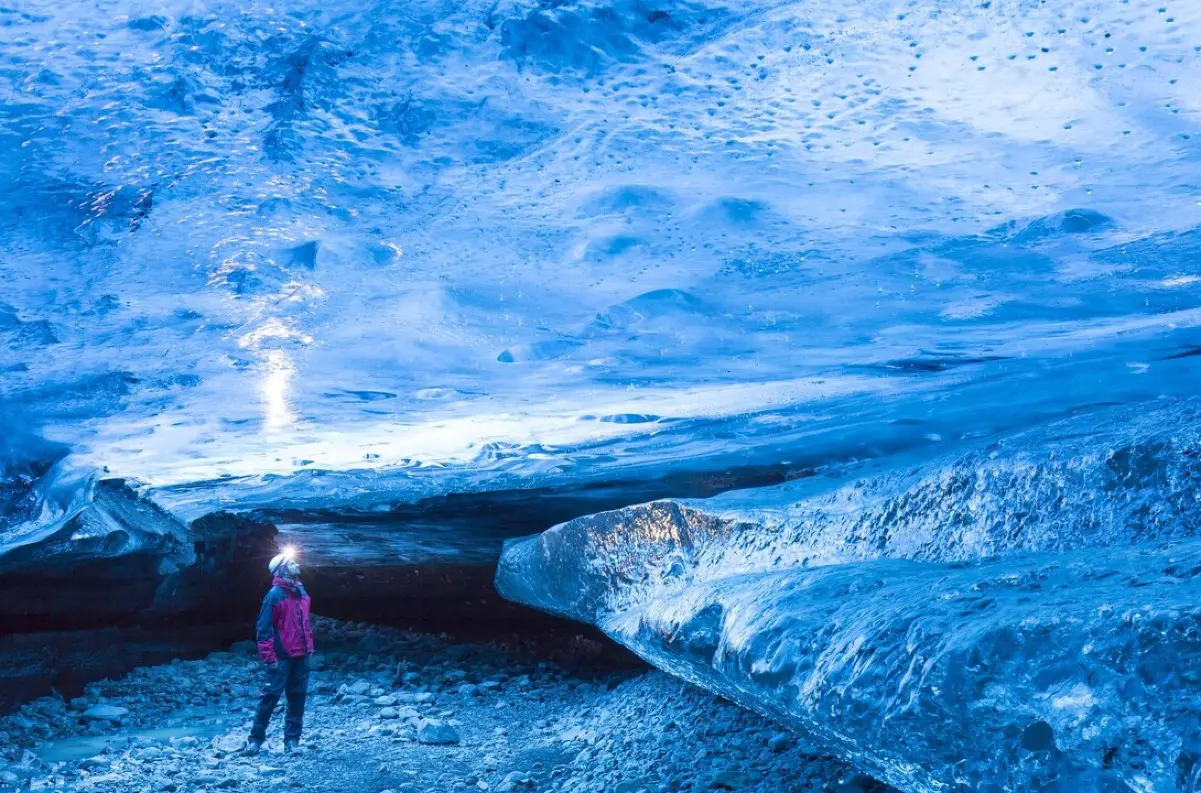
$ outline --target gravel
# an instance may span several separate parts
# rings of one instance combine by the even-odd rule
[[[589,639],[509,639],[472,645],[408,631],[316,618],[319,657],[315,658],[302,751],[282,753],[282,701],[262,753],[253,758],[241,755],[263,672],[250,641],[200,660],[139,668],[120,679],[93,684],[75,701],[43,697],[0,719],[0,788],[104,793],[266,791],[284,787],[328,793],[435,793],[483,791],[510,793],[697,793],[720,790],[765,793],[887,790],[764,719],[656,671],[607,663],[607,648]]]

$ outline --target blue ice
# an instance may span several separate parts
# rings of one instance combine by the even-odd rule
[[[821,745],[905,791],[1193,790],[1201,776],[1201,557],[1197,486],[1201,478],[1201,403],[1194,400],[1134,410],[1113,408],[983,444],[919,465],[903,459],[881,467],[697,500],[659,501],[579,518],[535,536],[507,542],[496,581],[500,592],[511,599],[597,626],[659,667],[788,724]]]
[[[593,549],[568,542],[553,571],[518,556],[574,528],[511,547],[502,585],[518,599],[598,624],[666,668],[812,732],[835,749],[909,789],[1034,789],[1048,779],[1145,791],[1182,787],[1198,752],[1183,725],[1196,706],[1189,630],[1195,499],[1193,415],[1201,354],[1201,4],[1176,0],[971,1],[465,0],[253,3],[211,0],[14,1],[0,9],[0,571],[156,550],[168,564],[187,564],[189,521],[217,510],[289,509],[374,514],[444,494],[602,489],[689,479],[716,493],[735,471],[786,484],[678,505],[662,531],[693,514],[724,528],[708,561],[685,556],[660,576],[664,539],[638,533],[646,507],[590,519],[623,562],[619,581],[592,575]],[[985,692],[947,686],[955,654],[937,656],[928,678],[898,678],[901,657],[819,656],[839,645],[893,652],[902,624],[928,616],[957,649],[981,646],[971,630],[1023,632],[1052,612],[1083,615],[1051,653],[1027,652]],[[830,624],[841,628],[788,659],[828,658],[807,699],[786,698],[789,680],[755,680],[760,645]],[[1067,697],[1081,719],[1046,710],[1047,679],[1079,682],[1062,653],[1104,652],[1149,637],[1163,625],[1145,675],[1114,659]],[[960,597],[1047,575],[1045,608],[1021,585],[974,611]],[[719,649],[697,661],[664,638],[692,631],[696,615]],[[981,717],[957,731],[915,728],[968,701]],[[903,693],[916,696],[905,715],[868,725],[861,703],[898,715]],[[1100,603],[1126,615],[1149,609],[1152,622],[1114,624]],[[779,582],[757,618],[758,580]],[[1153,694],[1172,706],[1140,711]]]

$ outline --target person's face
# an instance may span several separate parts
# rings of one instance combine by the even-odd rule
[[[289,578],[300,578],[300,566],[293,560],[284,563],[280,569],[282,576]]]

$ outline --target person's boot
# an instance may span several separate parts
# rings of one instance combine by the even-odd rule
[[[253,756],[258,755],[261,750],[263,742],[252,737],[248,739],[241,753],[248,756]]]
[[[299,751],[299,740],[297,739],[289,738],[284,740],[284,749],[285,753],[293,753]]]

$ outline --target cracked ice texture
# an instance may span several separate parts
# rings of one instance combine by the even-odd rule
[[[506,597],[597,625],[656,665],[781,720],[904,790],[1186,790],[1196,774],[1201,720],[1201,556],[1197,512],[1201,459],[1198,404],[1190,401],[1090,413],[948,458],[830,481],[805,480],[780,487],[736,492],[705,501],[661,501],[578,519],[506,546],[496,583]]]
[[[1195,391],[1201,305],[1197,135],[1201,6],[1130,3],[747,2],[651,0],[357,2],[301,0],[283,5],[205,0],[59,2],[23,0],[0,11],[0,412],[69,447],[77,462],[156,485],[211,485],[163,497],[202,512],[243,502],[335,500],[368,507],[444,492],[596,480],[672,469],[818,463],[1027,425],[1081,405]]]

